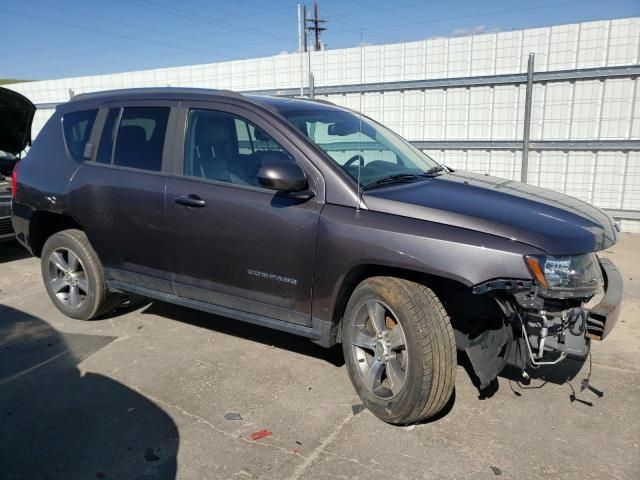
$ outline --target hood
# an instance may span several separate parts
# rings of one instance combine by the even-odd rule
[[[19,154],[31,143],[31,127],[36,108],[27,98],[14,91],[0,87],[0,151],[15,155]]]
[[[527,244],[554,255],[587,253],[607,248],[617,241],[618,232],[611,218],[601,210],[577,199],[549,190],[509,180],[467,172],[456,171],[423,181],[395,185],[365,192],[363,199],[369,210],[405,216],[477,231],[510,239]]]

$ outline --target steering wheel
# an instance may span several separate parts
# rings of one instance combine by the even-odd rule
[[[357,154],[348,159],[344,165],[344,167],[348,167],[352,165],[356,160],[359,160],[359,163],[361,167],[365,165],[364,164],[365,160],[363,156],[359,154]]]

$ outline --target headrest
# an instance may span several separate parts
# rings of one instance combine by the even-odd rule
[[[227,132],[228,132],[226,119],[203,116],[196,121],[194,140],[198,144],[217,144],[230,141],[227,137]]]
[[[126,125],[119,128],[117,143],[128,146],[133,145],[142,145],[147,142],[145,129],[141,126],[137,125]]]
[[[254,131],[255,139],[259,141],[266,141],[264,142],[272,141],[272,137],[270,136],[265,132],[261,129],[256,127]]]
[[[260,159],[263,164],[266,165],[270,163],[280,163],[284,161],[291,161],[290,157],[282,151],[262,151],[260,154]]]
[[[306,121],[298,119],[292,119],[291,122],[296,128],[306,136],[309,137],[309,134]]]

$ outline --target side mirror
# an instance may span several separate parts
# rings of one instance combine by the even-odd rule
[[[261,186],[265,188],[287,193],[292,192],[298,192],[307,189],[307,180],[303,170],[297,163],[289,160],[280,160],[278,161],[270,162],[259,169],[257,176],[258,181]]]

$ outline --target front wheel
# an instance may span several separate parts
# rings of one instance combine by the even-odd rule
[[[72,318],[83,320],[91,320],[115,308],[119,302],[117,295],[109,292],[105,281],[102,267],[96,254],[83,231],[71,229],[53,234],[46,242],[41,253],[41,270],[44,284],[49,296],[57,308],[66,315]]]
[[[392,424],[409,424],[432,417],[442,410],[451,397],[454,388],[456,369],[456,346],[450,321],[443,306],[433,291],[421,284],[393,277],[372,277],[362,282],[354,291],[347,305],[343,319],[342,332],[342,345],[348,372],[353,385],[366,407],[379,418]]]

